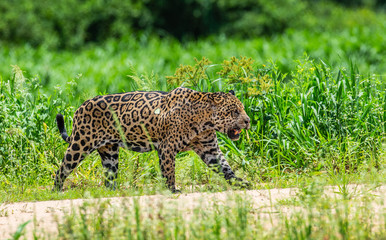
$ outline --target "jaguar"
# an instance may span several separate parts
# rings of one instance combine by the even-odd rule
[[[169,92],[155,91],[139,91],[97,96],[86,101],[75,111],[71,136],[67,134],[64,122],[64,117],[59,113],[56,117],[58,128],[63,139],[69,144],[61,164],[56,173],[53,190],[62,190],[64,181],[86,156],[96,150],[100,155],[105,172],[105,187],[115,189],[119,161],[119,148],[123,147],[138,152],[145,152],[157,150],[161,172],[169,189],[173,192],[178,192],[175,185],[175,157],[180,152],[191,150],[197,153],[204,162],[216,172],[220,173],[229,182],[242,185],[248,183],[235,175],[219,148],[216,131],[226,134],[232,141],[239,140],[242,129],[250,129],[250,119],[246,113],[243,105],[232,90],[227,93],[221,92],[201,92],[182,87],[179,87]]]

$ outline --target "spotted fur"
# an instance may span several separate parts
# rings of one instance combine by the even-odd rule
[[[228,181],[234,179],[240,181],[234,174],[219,148],[215,131],[226,133],[233,140],[237,140],[242,129],[248,129],[250,125],[250,120],[244,110],[243,104],[234,96],[234,92],[226,93],[221,92],[213,93],[200,92],[181,87],[168,92],[129,92],[95,97],[85,102],[76,110],[73,120],[73,128],[71,136],[67,135],[62,114],[56,116],[59,130],[64,140],[69,143],[62,163],[56,174],[54,189],[61,190],[64,182],[67,177],[88,154],[97,150],[102,160],[102,164],[106,171],[105,185],[115,189],[115,180],[117,176],[119,148],[124,147],[139,152],[146,152],[157,149],[162,175],[166,178],[166,182],[171,191],[175,193],[175,157],[180,151],[194,150],[208,166],[213,166],[216,172],[221,172]]]

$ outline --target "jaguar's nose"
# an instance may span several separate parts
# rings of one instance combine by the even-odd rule
[[[244,127],[248,130],[250,127],[250,118],[247,116],[244,121],[245,121],[245,123],[246,127]]]

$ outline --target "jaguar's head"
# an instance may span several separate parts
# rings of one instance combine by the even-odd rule
[[[232,90],[228,93],[224,93],[220,92],[211,94],[211,98],[215,104],[213,118],[214,126],[217,131],[227,134],[230,139],[234,141],[239,139],[242,129],[250,129],[250,119],[246,113],[243,105],[239,99],[235,95],[234,91]]]

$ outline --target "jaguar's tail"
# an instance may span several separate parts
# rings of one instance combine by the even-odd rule
[[[57,125],[58,127],[61,135],[65,142],[66,141],[68,143],[70,142],[70,138],[67,133],[66,130],[64,123],[64,120],[63,115],[59,114],[58,113],[56,117]]]

